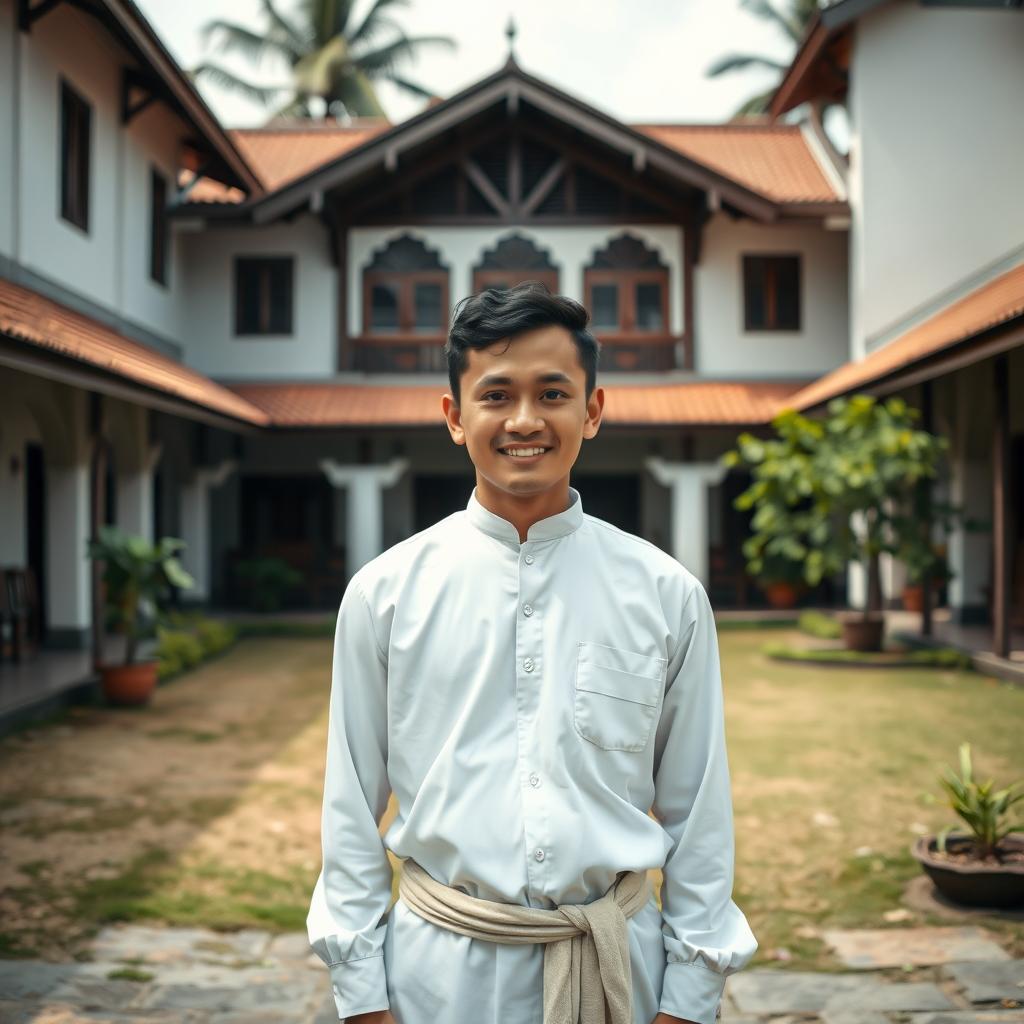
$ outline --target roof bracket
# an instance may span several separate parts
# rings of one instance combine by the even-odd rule
[[[132,68],[126,67],[122,69],[121,96],[121,123],[126,125],[151,104],[159,98],[157,84],[153,79]],[[142,97],[133,97],[133,91],[142,93]]]
[[[646,156],[646,151],[640,148],[633,150],[632,159],[633,170],[639,174],[645,170],[647,161]]]
[[[389,173],[393,173],[397,170],[398,162],[398,152],[396,147],[389,147],[385,153],[385,168]]]
[[[169,204],[169,208],[173,208],[187,202],[189,194],[195,186],[206,174],[212,164],[212,160],[209,160],[202,164],[193,172],[193,176],[191,180],[177,190],[173,201]]]
[[[59,5],[64,0],[39,0],[34,4],[29,0],[19,0],[18,7],[18,19],[20,31],[30,32],[33,24]]]
[[[519,89],[514,85],[510,85],[506,95],[506,112],[509,117],[515,117],[518,113],[520,96]]]

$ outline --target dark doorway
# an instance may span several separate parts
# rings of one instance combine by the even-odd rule
[[[46,523],[45,463],[44,452],[41,444],[30,442],[25,445],[25,496],[27,564],[33,571],[35,577],[39,604],[39,643],[45,642],[46,625],[46,596],[45,547]]]
[[[439,475],[417,475],[413,482],[414,520],[414,533],[426,529],[454,512],[465,508],[475,484],[475,477],[469,476]]]
[[[326,478],[322,476],[252,476],[241,479],[241,547],[227,552],[225,571],[226,592],[231,604],[245,604],[245,585],[238,579],[235,567],[239,560],[278,558],[301,574],[303,580],[284,596],[284,606],[295,608],[333,607],[342,593],[344,580],[343,549],[334,543],[333,517],[334,491]]]
[[[585,513],[595,516],[637,536],[641,536],[640,513],[640,480],[637,474],[617,474],[613,475],[601,475],[571,476],[571,485],[580,492]]]

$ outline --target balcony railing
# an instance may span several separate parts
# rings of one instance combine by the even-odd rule
[[[446,372],[447,365],[443,355],[444,338],[409,335],[383,338],[363,336],[351,339],[352,370],[371,373],[429,373]],[[647,337],[602,335],[599,371],[612,372],[653,372],[687,368],[687,343],[685,338],[673,336]]]

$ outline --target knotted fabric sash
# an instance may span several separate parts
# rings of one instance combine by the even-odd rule
[[[631,969],[626,921],[646,905],[651,892],[647,871],[620,872],[604,896],[588,904],[562,904],[552,911],[477,898],[437,880],[411,858],[404,860],[399,885],[399,897],[419,916],[451,931],[486,941],[514,944],[544,943],[543,990],[543,1024],[633,1024]]]

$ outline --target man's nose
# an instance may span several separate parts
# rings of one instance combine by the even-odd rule
[[[512,432],[525,432],[538,430],[543,428],[544,422],[542,417],[531,399],[524,397],[515,407],[506,422],[506,429]]]

